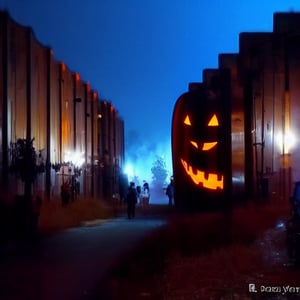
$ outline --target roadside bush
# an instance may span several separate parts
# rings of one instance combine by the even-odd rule
[[[97,219],[107,219],[111,218],[115,216],[115,212],[112,206],[109,205],[103,201],[98,199],[85,199],[79,198],[65,206],[62,206],[60,199],[53,199],[49,201],[43,201],[41,208],[39,220],[39,231],[43,233],[47,233],[81,225],[82,222]]]

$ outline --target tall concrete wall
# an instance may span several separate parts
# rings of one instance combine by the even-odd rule
[[[12,149],[18,139],[34,139],[34,146],[37,156],[37,163],[44,167],[38,175],[33,187],[34,191],[43,192],[47,197],[59,195],[62,182],[74,175],[74,166],[71,162],[71,153],[79,152],[83,160],[82,169],[78,177],[81,193],[87,196],[103,196],[103,173],[101,169],[101,161],[106,149],[110,158],[108,163],[110,168],[114,169],[117,161],[120,168],[124,158],[124,128],[118,125],[123,122],[112,104],[100,99],[96,91],[91,88],[89,84],[81,79],[79,74],[73,71],[62,62],[57,62],[50,48],[42,45],[35,37],[32,29],[17,23],[4,10],[0,14],[1,25],[0,30],[0,49],[0,113],[0,153],[1,187],[9,192],[15,193],[14,185],[22,185],[16,174],[9,171],[13,160]],[[113,193],[118,193],[118,186],[112,185],[106,197],[111,198]],[[111,182],[116,182],[119,178],[111,178]],[[116,173],[112,172],[112,176],[116,176]]]

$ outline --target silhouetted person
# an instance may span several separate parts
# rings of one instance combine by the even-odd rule
[[[127,208],[128,219],[134,218],[135,216],[135,206],[137,202],[137,193],[134,182],[130,182],[130,186],[129,186],[126,198]]]
[[[137,194],[137,200],[138,198],[137,203],[141,204],[142,202],[142,193],[141,186],[137,186],[136,188]]]
[[[167,187],[166,192],[167,197],[168,195],[169,203],[168,201],[169,206],[172,206],[173,205],[174,191],[174,181],[172,178],[171,180]]]
[[[144,207],[148,207],[149,204],[150,194],[149,184],[146,181],[143,185],[142,196],[142,203]]]

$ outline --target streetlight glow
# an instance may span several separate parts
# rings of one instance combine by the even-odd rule
[[[281,132],[277,134],[276,138],[279,148],[282,152],[282,154],[289,154],[296,144],[296,138],[292,131],[290,131],[284,135]]]
[[[84,163],[84,152],[75,152],[67,151],[65,152],[64,161],[72,163],[75,167],[81,167]]]

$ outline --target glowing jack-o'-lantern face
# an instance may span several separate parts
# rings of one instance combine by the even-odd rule
[[[172,123],[172,152],[175,198],[175,203],[183,207],[198,207],[202,209],[207,209],[207,207],[221,205],[227,190],[227,185],[226,181],[228,172],[226,168],[227,159],[225,153],[228,153],[228,148],[227,136],[224,135],[225,129],[224,125],[223,102],[220,106],[220,98],[203,86],[196,91],[190,91],[180,96],[177,100],[174,109]]]
[[[196,185],[200,185],[204,188],[214,190],[219,189],[223,189],[224,180],[224,176],[217,173],[210,172],[193,167],[193,165],[189,164],[184,158],[180,158],[181,163],[186,173]],[[198,151],[207,152],[205,151],[210,151],[219,145],[217,140],[209,141],[189,140],[190,145]],[[214,115],[208,120],[207,127],[219,127],[219,122],[216,114],[212,114]],[[190,114],[186,114],[183,121],[184,126],[189,127],[193,127],[193,124],[189,115]]]
[[[174,186],[174,199],[176,206],[185,210],[199,210],[203,211],[219,209],[223,209],[227,205],[231,190],[231,149],[230,106],[231,100],[229,91],[227,91],[230,85],[220,84],[217,80],[215,85],[199,84],[194,88],[180,96],[176,101],[173,112],[172,121],[172,155]]]

